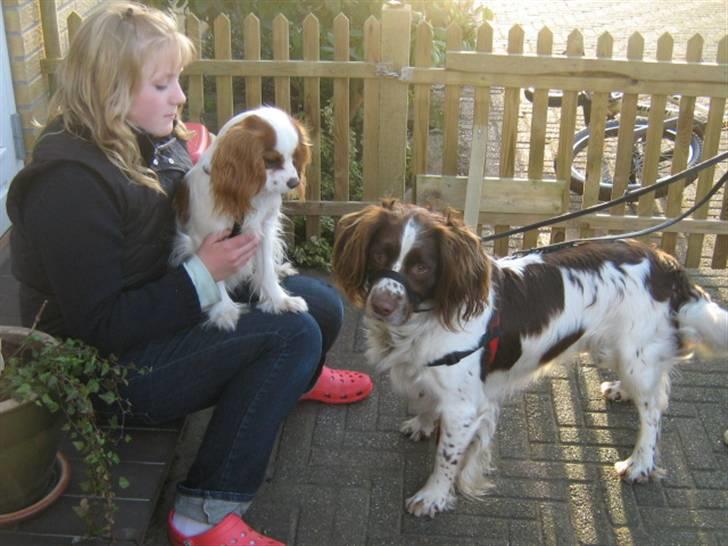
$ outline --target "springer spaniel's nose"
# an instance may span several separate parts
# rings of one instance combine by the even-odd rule
[[[289,189],[293,189],[299,185],[300,183],[300,179],[296,177],[291,177],[286,183],[286,184]]]
[[[374,313],[381,317],[387,317],[393,313],[397,307],[397,299],[393,297],[378,293],[372,295],[371,302],[371,308]]]

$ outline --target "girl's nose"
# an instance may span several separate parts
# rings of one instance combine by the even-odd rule
[[[179,81],[180,80],[176,80],[174,84],[174,92],[172,98],[173,102],[178,105],[184,104],[186,101],[186,96],[183,91]]]

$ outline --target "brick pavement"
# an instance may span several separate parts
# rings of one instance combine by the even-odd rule
[[[599,383],[608,375],[592,365],[558,369],[509,401],[503,410],[496,437],[494,488],[481,502],[459,501],[456,510],[430,520],[414,518],[403,511],[404,500],[425,482],[434,460],[434,441],[410,442],[397,432],[407,413],[406,404],[392,393],[387,377],[378,377],[372,398],[352,407],[326,407],[313,403],[300,403],[282,429],[266,481],[247,517],[253,525],[292,545],[348,545],[629,544],[685,544],[728,545],[728,449],[722,442],[723,431],[728,427],[728,364],[720,361],[695,361],[681,367],[674,380],[670,407],[664,419],[660,455],[668,477],[659,483],[633,486],[619,482],[611,465],[629,454],[638,426],[636,411],[628,404],[606,404],[599,392]],[[581,29],[587,55],[593,54],[598,35],[607,30],[615,37],[615,56],[621,53],[631,32],[640,31],[644,35],[646,56],[653,55],[657,38],[666,31],[675,37],[674,58],[682,58],[687,40],[697,31],[705,37],[705,59],[715,59],[715,44],[728,30],[728,4],[723,0],[655,0],[631,1],[547,0],[538,3],[514,0],[496,0],[485,3],[495,12],[496,47],[503,47],[511,24],[522,24],[526,33],[526,51],[534,50],[537,31],[546,24],[554,34],[554,51],[560,51],[570,30]],[[165,545],[164,520],[173,496],[171,482],[183,475],[201,437],[209,413],[193,416],[145,545]],[[347,307],[345,327],[331,354],[335,366],[366,370],[359,312]],[[728,305],[728,274],[701,269],[697,277],[723,305]]]

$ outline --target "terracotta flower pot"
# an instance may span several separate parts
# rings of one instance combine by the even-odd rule
[[[62,476],[64,469],[67,475],[67,466],[57,455],[61,437],[62,413],[53,414],[32,402],[20,402],[10,399],[0,401],[0,524],[7,523],[2,517],[17,512],[29,517],[24,509],[36,504],[47,505],[43,500],[51,491],[55,491],[61,477],[67,483],[67,476]],[[6,359],[13,354],[30,331],[24,328],[0,326],[0,338],[2,338],[2,353]],[[44,334],[35,333],[49,343],[56,343],[53,338]]]

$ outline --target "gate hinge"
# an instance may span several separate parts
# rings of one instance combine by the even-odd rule
[[[16,158],[21,161],[25,160],[25,148],[23,135],[22,118],[16,111],[10,117],[12,131]]]

